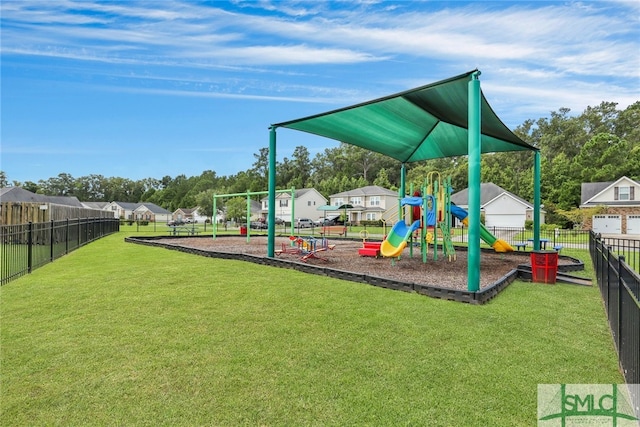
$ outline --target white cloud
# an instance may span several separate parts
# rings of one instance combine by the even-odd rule
[[[57,72],[87,74],[91,80],[114,78],[109,89],[192,96],[307,102],[339,103],[356,102],[424,84],[478,67],[488,73],[485,87],[498,98],[518,104],[513,110],[530,104],[531,110],[592,105],[608,99],[626,106],[639,98],[640,55],[639,32],[640,1],[576,2],[488,3],[377,2],[235,1],[230,8],[227,3],[203,3],[187,1],[144,2],[34,1],[24,2],[2,2],[2,54],[5,65],[8,57],[45,57],[69,60],[55,65]],[[147,84],[126,88],[126,79]],[[370,67],[390,68],[397,72],[369,71]],[[102,80],[95,88],[107,87]]]

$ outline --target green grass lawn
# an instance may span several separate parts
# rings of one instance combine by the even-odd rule
[[[326,425],[535,426],[538,383],[623,383],[597,287],[514,283],[488,305],[475,306],[276,268],[235,261],[211,259],[163,249],[125,243],[123,232],[99,240],[0,288],[1,390],[0,426],[65,425],[217,425],[222,426],[253,425],[276,426]]]

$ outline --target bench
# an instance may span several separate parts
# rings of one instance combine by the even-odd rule
[[[523,251],[528,245],[528,243],[526,242],[522,242],[518,243],[515,243],[514,245],[517,249],[519,252],[522,248]]]
[[[345,226],[323,226],[321,231],[319,233],[322,235],[327,236],[332,234],[336,234],[341,236],[343,235],[347,236],[346,235],[347,230]]]

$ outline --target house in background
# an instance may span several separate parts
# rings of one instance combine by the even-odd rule
[[[201,223],[205,223],[209,218],[205,216],[200,215],[198,206],[194,208],[180,208],[173,212],[172,217],[173,220],[181,220],[186,222]]]
[[[250,208],[251,212],[250,217],[250,221],[256,221],[262,218],[262,203],[257,201],[251,200],[250,201]]]
[[[627,234],[640,235],[640,183],[624,176],[615,181],[609,182],[581,183],[581,209],[602,206],[606,207],[607,214],[595,215],[591,218],[586,219],[583,228],[592,230],[597,233],[606,234]]]
[[[155,204],[146,202],[144,203],[138,203],[139,206],[135,208],[133,212],[135,220],[144,220],[152,222],[168,222],[171,218],[171,212]]]
[[[291,221],[293,207],[295,218],[308,218],[314,220],[319,217],[319,212],[318,208],[327,204],[327,199],[313,188],[295,189],[293,204],[290,192],[276,193],[276,199],[275,214],[277,218],[287,222]],[[266,221],[268,214],[268,197],[263,197],[261,201],[260,217]]]
[[[108,210],[107,208],[109,204],[109,202],[81,202],[82,205],[87,208],[91,209],[104,210]]]
[[[115,217],[117,218],[129,220],[134,220],[133,211],[138,207],[138,203],[126,202],[114,202],[109,203],[105,208],[105,210],[112,211]]]
[[[374,185],[375,186],[367,186],[330,195],[330,205],[336,207],[349,204],[353,207],[347,210],[348,221],[352,223],[358,223],[363,220],[374,221],[381,220],[395,222],[398,218],[398,192]]]
[[[486,227],[496,227],[500,228],[515,227],[525,227],[525,220],[533,220],[534,205],[493,183],[482,183],[480,186],[480,199],[481,211],[484,215]],[[451,202],[468,211],[468,188],[451,195]],[[541,210],[540,217],[540,222],[545,223],[545,212]],[[459,221],[456,218],[455,226],[459,225]]]
[[[146,203],[118,202],[114,201],[109,203],[105,208],[105,210],[113,211],[115,217],[127,220],[144,220],[152,222],[166,222],[171,220],[171,212],[153,203],[144,202]]]

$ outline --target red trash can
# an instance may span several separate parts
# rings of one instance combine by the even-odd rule
[[[544,251],[532,251],[531,254],[532,278],[533,282],[540,283],[555,284],[556,280],[558,264],[558,252],[554,251]]]
[[[247,234],[247,227],[245,226],[240,226],[240,235],[246,236]]]

